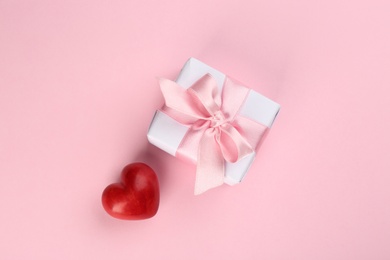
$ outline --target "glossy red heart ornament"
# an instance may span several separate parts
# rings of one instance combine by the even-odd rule
[[[151,167],[145,164],[139,162],[130,164],[124,167],[121,174],[121,183],[113,183],[106,187],[102,194],[102,204],[107,213],[113,217],[126,220],[137,220],[151,218],[156,214],[159,206],[159,185],[157,176]]]

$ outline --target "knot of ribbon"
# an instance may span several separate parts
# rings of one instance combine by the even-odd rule
[[[160,85],[165,101],[165,105],[161,110],[177,121],[182,124],[190,126],[177,151],[176,155],[185,159],[189,159],[197,164],[195,188],[194,194],[199,194],[224,183],[225,167],[225,161],[233,163],[254,152],[266,127],[257,122],[251,120],[247,118],[237,115],[242,105],[245,101],[250,90],[243,86],[235,83],[227,77],[220,94],[216,81],[210,74],[206,74],[197,81],[188,89],[184,89],[175,82],[167,79],[160,79]]]

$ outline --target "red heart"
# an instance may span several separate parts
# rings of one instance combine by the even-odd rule
[[[137,220],[151,218],[156,214],[159,206],[159,185],[157,177],[152,168],[145,164],[139,162],[127,165],[122,171],[121,176],[121,182],[111,184],[104,189],[102,196],[102,203],[105,210],[113,217],[126,220]]]

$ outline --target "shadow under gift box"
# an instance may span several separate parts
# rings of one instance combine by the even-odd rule
[[[148,131],[147,137],[150,143],[158,147],[164,151],[174,156],[187,132],[190,126],[181,124],[166,114],[160,111],[156,111]],[[253,120],[265,126],[270,129],[280,108],[280,105],[258,93],[251,89],[247,97],[238,114]],[[190,58],[183,67],[176,81],[182,87],[186,89],[190,87],[199,79],[206,74],[210,74],[216,80],[220,93],[225,81],[226,75],[194,58]],[[225,162],[225,175],[224,182],[231,185],[241,182],[249,169],[256,155],[255,151],[235,163]],[[190,161],[196,162],[197,158],[190,158]],[[262,140],[266,135],[264,133]],[[255,148],[258,149],[260,145]]]

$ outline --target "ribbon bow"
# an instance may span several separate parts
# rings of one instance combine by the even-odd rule
[[[165,99],[165,106],[162,110],[180,123],[191,126],[179,147],[177,152],[177,156],[187,159],[191,159],[197,163],[195,190],[194,194],[200,194],[212,188],[222,185],[224,181],[225,165],[225,161],[233,163],[253,152],[260,140],[261,136],[265,129],[263,125],[241,116],[236,116],[239,110],[246,99],[250,89],[236,84],[227,77],[220,95],[216,82],[210,74],[206,74],[192,85],[189,89],[184,89],[175,82],[167,79],[160,79],[160,84],[161,90]]]

